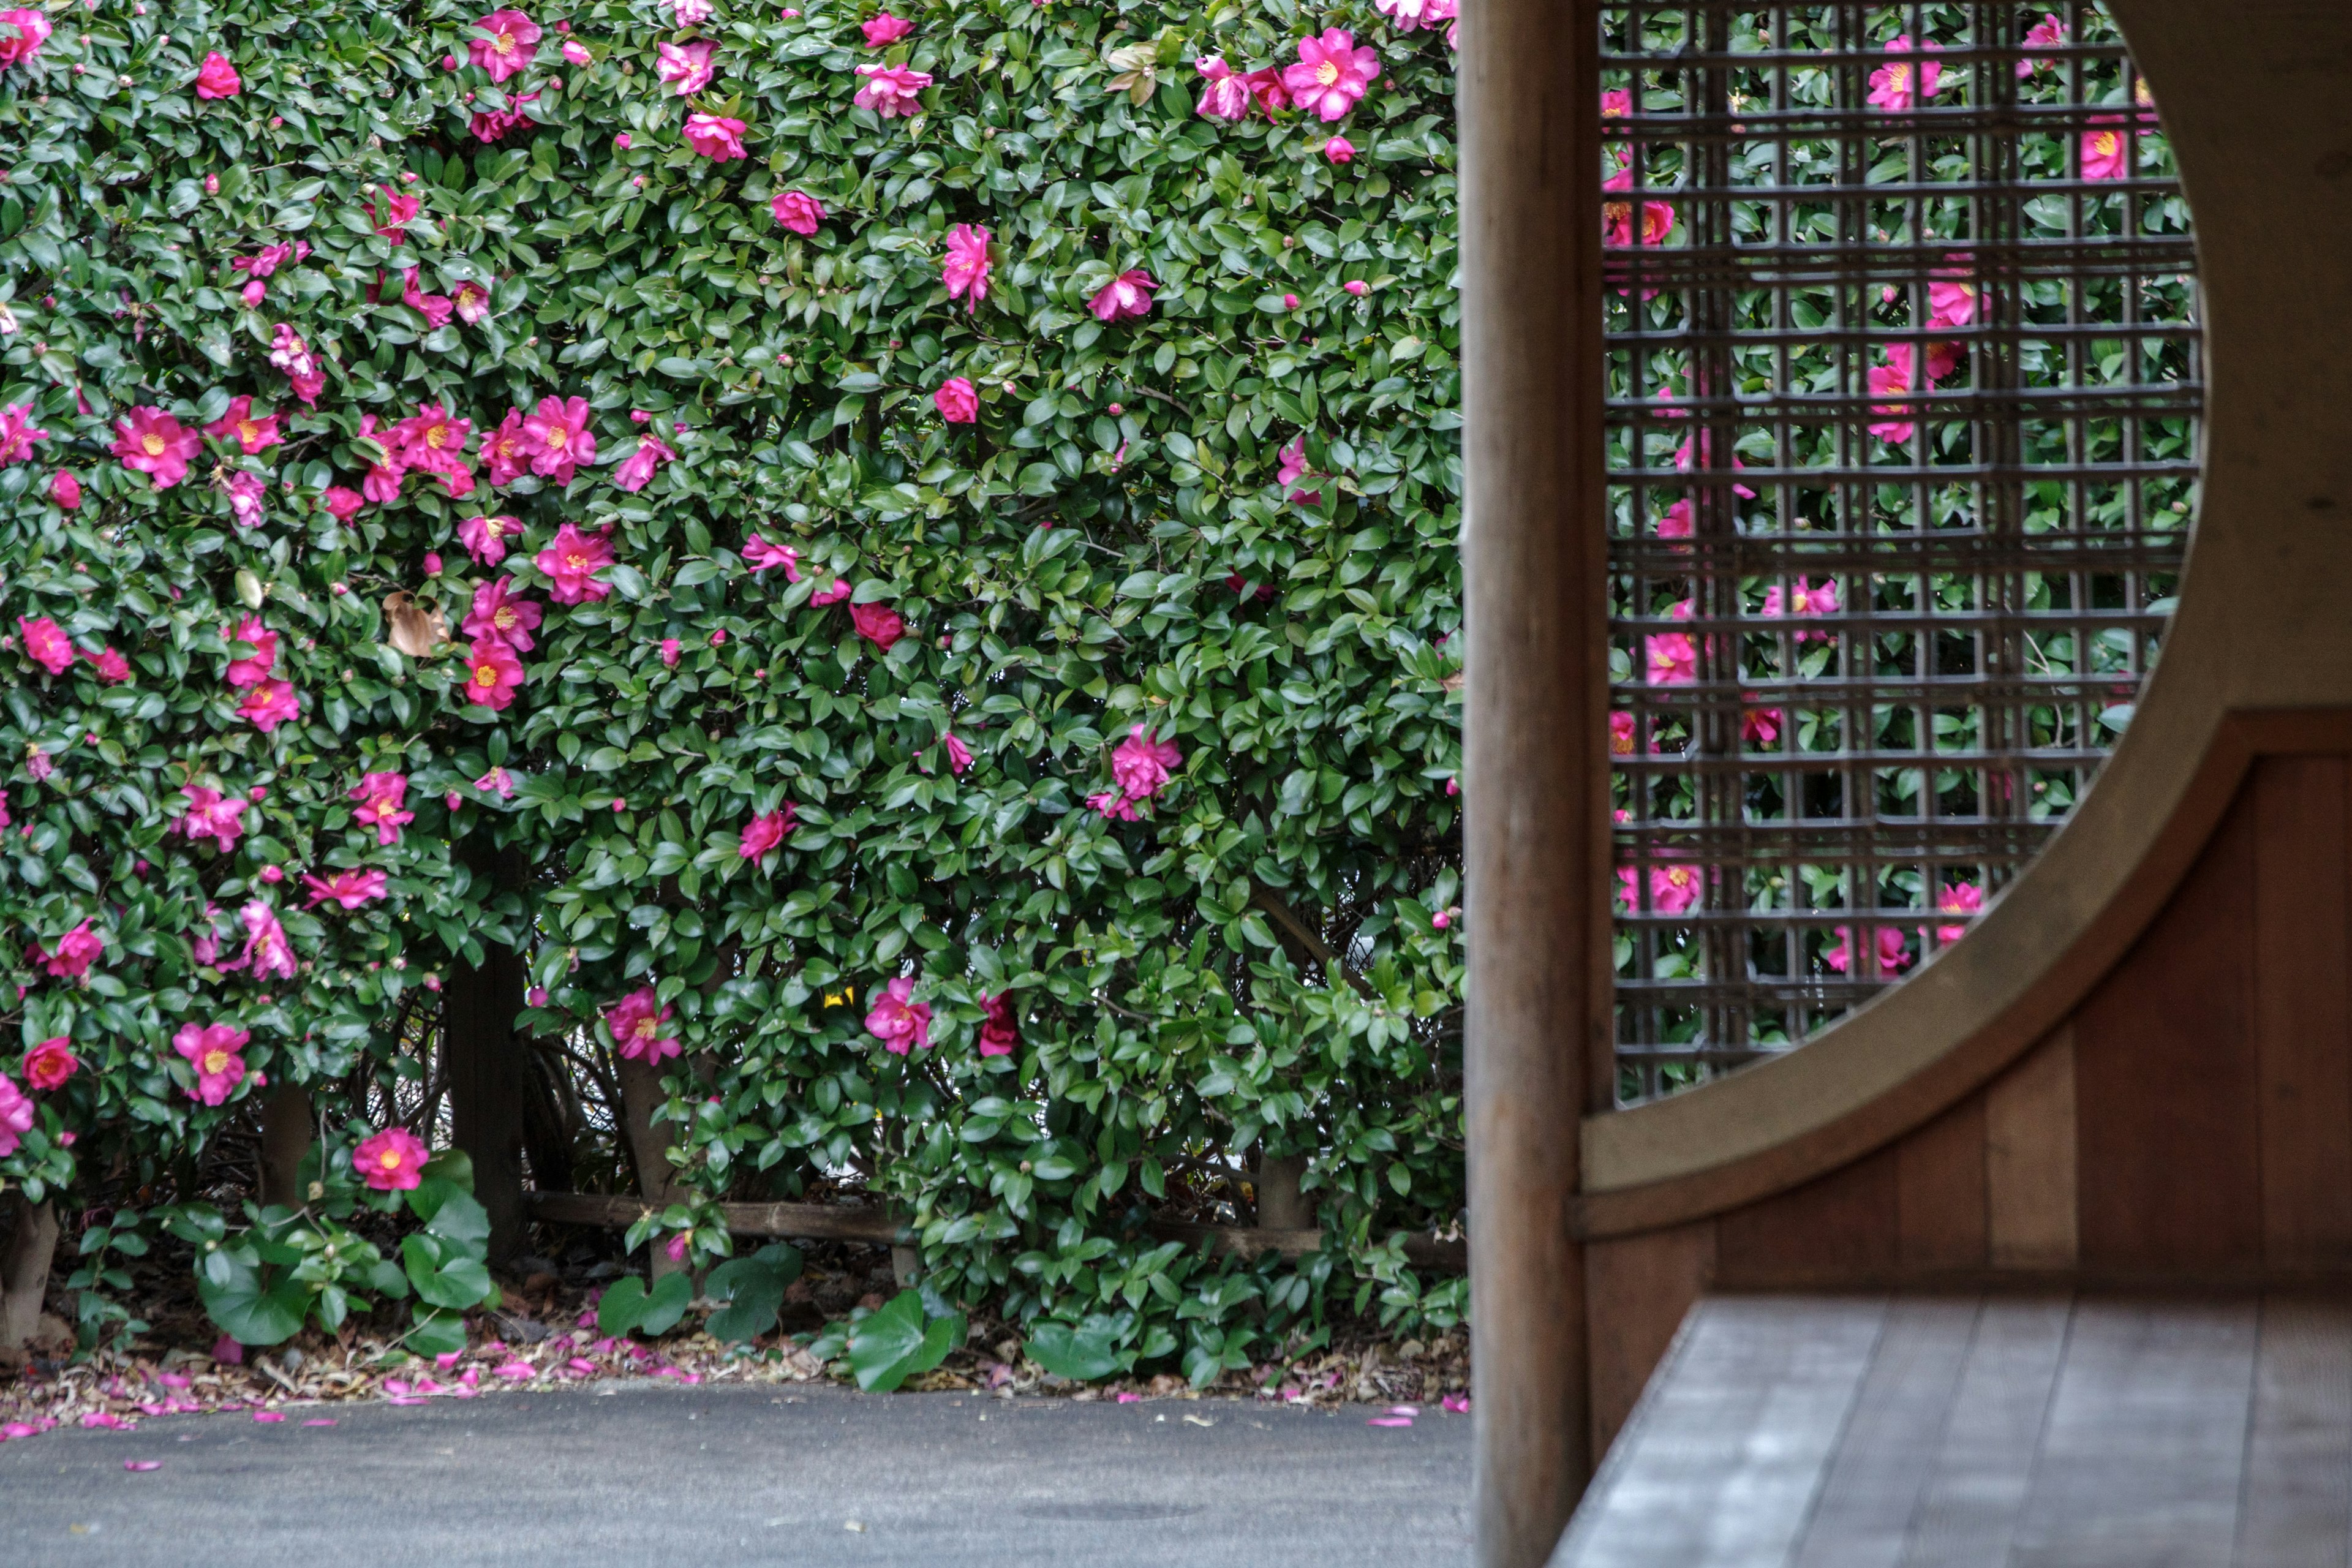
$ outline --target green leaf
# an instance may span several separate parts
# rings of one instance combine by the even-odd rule
[[[646,1295],[636,1327],[648,1337],[656,1337],[675,1326],[693,1300],[694,1291],[691,1275],[679,1271],[664,1276]]]
[[[875,1392],[894,1392],[907,1378],[938,1366],[961,1339],[964,1320],[961,1313],[926,1322],[920,1291],[908,1289],[851,1327],[847,1356],[859,1388]]]
[[[271,1346],[289,1339],[300,1329],[311,1300],[310,1289],[285,1269],[230,1261],[223,1271],[228,1278],[217,1282],[205,1273],[198,1273],[198,1294],[212,1321],[239,1343],[250,1346]]]
[[[618,1339],[629,1333],[638,1326],[644,1315],[647,1293],[644,1279],[632,1275],[618,1279],[605,1290],[598,1304],[597,1327],[601,1336]]]
[[[1097,1328],[1080,1329],[1055,1321],[1035,1325],[1029,1332],[1024,1346],[1026,1355],[1051,1373],[1074,1381],[1089,1382],[1108,1376],[1121,1368],[1113,1335],[1107,1330]]]

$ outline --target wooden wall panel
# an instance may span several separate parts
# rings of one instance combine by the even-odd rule
[[[1985,1097],[1976,1094],[1896,1144],[1898,1262],[1903,1270],[1980,1269],[1988,1261],[1988,1181]]]
[[[2347,956],[2352,954],[2352,869],[2347,869],[2347,765],[2337,757],[2270,757],[2257,762],[2253,776],[2254,875],[2253,1026],[2259,1063],[2263,1250],[2267,1263],[2287,1267],[2337,1263],[2352,1258],[2352,984],[2347,983]]]
[[[1898,1163],[1896,1147],[1890,1148],[1783,1194],[1724,1214],[1718,1222],[1717,1278],[1729,1284],[1819,1281],[1844,1276],[1883,1277],[1894,1271],[1899,1262]]]
[[[2072,1268],[2079,1257],[2078,1167],[2074,1044],[2071,1026],[2064,1026],[1989,1088],[1985,1095],[1989,1260],[1997,1268],[2048,1270]]]
[[[1588,1315],[1591,1331],[1592,1451],[1596,1457],[1608,1451],[1689,1310],[1714,1279],[1717,1224],[1711,1219],[1632,1237],[1594,1242],[1586,1247]]]
[[[2242,789],[2203,853],[2166,908],[2119,965],[2095,987],[2074,1016],[2081,1256],[2086,1266],[2126,1270],[2211,1270],[2254,1264],[2262,1253],[2258,1068],[2252,1026],[2254,825],[2250,788]]]

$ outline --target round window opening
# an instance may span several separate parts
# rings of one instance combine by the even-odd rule
[[[1608,359],[1618,1098],[1645,1100],[1792,1047],[1955,942],[2072,811],[2129,721],[2176,595],[2198,484],[2199,334],[2190,225],[2153,101],[2102,5],[1613,5],[1604,11],[1602,236]]]

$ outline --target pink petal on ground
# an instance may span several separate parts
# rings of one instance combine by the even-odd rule
[[[582,1375],[593,1374],[597,1369],[593,1362],[583,1357],[573,1357],[566,1364],[568,1370]]]
[[[156,1382],[166,1387],[175,1389],[187,1389],[190,1385],[190,1381],[185,1375],[166,1372],[157,1375]]]
[[[528,1362],[515,1360],[495,1368],[495,1375],[508,1380],[526,1380],[537,1376],[537,1368]]]
[[[301,1423],[306,1427],[331,1427],[338,1424],[336,1418],[313,1418]]]
[[[213,1361],[229,1364],[242,1364],[244,1358],[244,1346],[229,1335],[223,1334],[216,1341],[210,1352]]]
[[[150,1401],[141,1403],[137,1407],[143,1415],[159,1415],[170,1413],[170,1405]]]
[[[434,1357],[436,1367],[443,1371],[449,1371],[457,1365],[462,1354],[459,1351],[439,1354]]]
[[[424,1398],[413,1396],[394,1396],[388,1399],[386,1403],[398,1406],[420,1405],[428,1402]]]
[[[1116,1403],[1123,1405],[1140,1402],[1141,1395],[1127,1392],[1120,1392],[1115,1395]]]
[[[1410,1427],[1414,1424],[1411,1416],[1382,1416],[1371,1418],[1366,1422],[1368,1426],[1378,1427]]]
[[[130,1430],[135,1425],[110,1412],[89,1412],[83,1415],[80,1425],[84,1429],[98,1428],[119,1430]]]
[[[152,1459],[127,1459],[122,1462],[125,1471],[137,1472],[150,1472],[160,1468],[163,1461]]]
[[[252,1413],[252,1418],[255,1422],[270,1424],[282,1423],[286,1417],[282,1412],[271,1410],[257,1410]]]
[[[1468,1414],[1470,1407],[1470,1397],[1465,1394],[1457,1395],[1450,1394],[1444,1396],[1442,1402],[1443,1407],[1448,1414]]]
[[[407,1395],[411,1391],[411,1384],[404,1379],[386,1379],[383,1385],[384,1391],[391,1395]]]

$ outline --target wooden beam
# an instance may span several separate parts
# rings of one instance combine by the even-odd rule
[[[1464,773],[1468,957],[1465,1055],[1475,1429],[1475,1562],[1483,1568],[1533,1568],[1548,1560],[1590,1472],[1584,1268],[1570,1221],[1579,1173],[1579,1121],[1610,1044],[1608,932],[1599,183],[1598,0],[1482,0],[1461,15],[1457,99],[1460,132],[1466,666]]]
[[[730,1234],[801,1239],[835,1239],[903,1247],[916,1239],[916,1229],[893,1218],[878,1205],[729,1203],[720,1205]],[[1324,1234],[1318,1229],[1217,1226],[1157,1219],[1147,1224],[1150,1233],[1162,1239],[1210,1244],[1218,1254],[1250,1258],[1269,1251],[1297,1258],[1321,1250]],[[526,1196],[534,1218],[542,1221],[624,1229],[657,1205],[621,1194],[532,1192]],[[1404,1252],[1415,1266],[1460,1273],[1467,1268],[1467,1248],[1463,1241],[1417,1234],[1406,1236]]]

